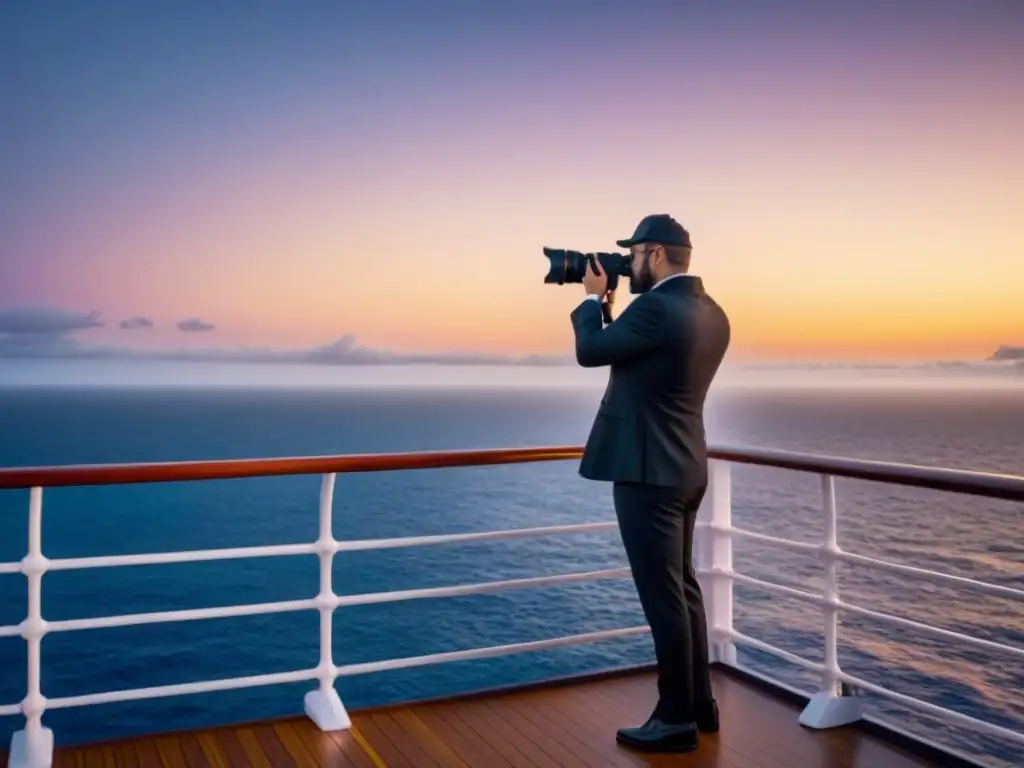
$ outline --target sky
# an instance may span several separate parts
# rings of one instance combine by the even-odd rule
[[[0,355],[196,348],[230,355],[267,348],[305,359],[563,359],[573,350],[569,313],[584,295],[581,286],[545,285],[542,246],[609,251],[648,213],[670,212],[690,231],[694,246],[692,269],[731,316],[733,361],[984,359],[1002,344],[1024,344],[1024,140],[1024,4],[1016,0],[869,0],[865,2],[538,2],[98,2],[4,3],[0,9]]]

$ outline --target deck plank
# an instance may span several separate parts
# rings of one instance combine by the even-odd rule
[[[252,764],[237,732],[228,729],[203,734],[224,754],[232,768],[244,768]]]
[[[446,741],[422,721],[415,711],[406,707],[394,709],[391,714],[397,725],[408,733],[422,745],[440,765],[446,768],[472,768],[471,764],[462,759]]]
[[[259,768],[460,768],[527,768],[611,766],[618,768],[657,768],[682,765],[699,768],[932,768],[933,764],[902,752],[853,727],[820,732],[801,728],[797,722],[798,708],[722,672],[713,676],[723,725],[720,734],[702,736],[700,750],[688,756],[646,755],[616,745],[615,728],[644,722],[656,700],[655,676],[645,673],[486,696],[399,705],[352,713],[353,727],[348,731],[324,733],[305,717],[257,723],[57,749],[54,766],[119,768],[239,768],[250,765]]]
[[[317,768],[321,763],[315,758],[310,746],[298,735],[293,722],[279,722],[272,727],[287,752],[298,768]]]
[[[508,768],[511,764],[501,756],[495,748],[482,739],[459,719],[451,715],[446,716],[440,708],[420,707],[415,710],[419,719],[458,754],[460,758],[472,766],[488,765],[497,768]]]

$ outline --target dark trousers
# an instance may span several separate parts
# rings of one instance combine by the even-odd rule
[[[621,535],[643,612],[651,628],[657,661],[659,702],[654,715],[669,723],[694,721],[696,713],[709,707],[713,697],[710,678],[706,618],[702,594],[693,566],[692,553],[695,519],[707,486],[689,490],[633,483],[615,483],[613,487],[614,504]]]

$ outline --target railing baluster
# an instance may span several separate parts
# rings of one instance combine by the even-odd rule
[[[821,483],[824,517],[824,544],[820,554],[825,561],[824,570],[824,655],[823,690],[834,696],[841,696],[840,670],[838,660],[838,637],[839,605],[837,577],[838,562],[835,555],[839,554],[837,526],[837,519],[834,476],[822,475]]]
[[[334,686],[337,675],[337,668],[333,661],[333,614],[337,604],[337,596],[333,590],[332,579],[333,559],[338,547],[333,535],[333,496],[336,473],[323,474],[321,489],[319,511],[319,534],[316,546],[319,562],[320,589],[316,601],[320,615],[320,659],[318,667],[319,688],[307,693],[304,699],[305,712],[321,730],[330,731],[350,728],[351,721]]]
[[[27,692],[21,708],[26,719],[25,729],[14,733],[8,764],[10,768],[48,768],[52,764],[53,750],[53,731],[42,726],[42,716],[46,708],[46,701],[41,692],[41,641],[46,632],[46,624],[42,617],[41,581],[48,564],[42,553],[42,487],[33,487],[30,491],[28,541],[27,555],[22,562],[22,571],[27,578],[28,604],[27,619],[22,623],[21,634],[27,644]]]
[[[822,674],[821,690],[811,698],[799,718],[799,722],[808,727],[821,729],[842,726],[861,719],[861,707],[858,698],[844,696],[838,657],[838,627],[839,605],[837,578],[837,567],[839,554],[835,478],[831,475],[820,475],[825,534],[818,555],[824,562],[823,610],[824,626],[824,663]]]
[[[733,579],[729,574],[732,570],[731,499],[731,468],[728,462],[714,460],[709,463],[709,474],[708,503],[710,514],[708,533],[704,540],[707,553],[701,557],[712,572],[706,609],[710,635],[709,642],[711,660],[735,666],[737,662],[735,643],[730,639],[720,639],[716,632],[733,632]]]

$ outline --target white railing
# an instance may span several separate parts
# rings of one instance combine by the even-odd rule
[[[338,540],[333,537],[333,497],[337,471],[323,472],[319,510],[319,535],[315,543],[101,557],[47,559],[42,546],[43,486],[197,479],[307,473],[336,465],[338,472],[367,471],[555,460],[575,457],[579,448],[557,448],[400,455],[158,465],[0,470],[0,487],[30,487],[27,556],[19,563],[0,563],[0,573],[23,573],[28,581],[28,612],[21,624],[0,627],[0,637],[22,636],[28,647],[27,693],[21,702],[0,707],[0,716],[23,714],[26,726],[13,736],[9,765],[13,768],[51,766],[54,734],[41,722],[47,710],[316,680],[318,686],[305,695],[304,711],[323,730],[347,729],[351,722],[334,685],[338,677],[463,660],[486,658],[648,633],[647,625],[597,631],[544,640],[336,666],[332,646],[332,617],[337,608],[366,604],[490,593],[505,590],[630,576],[628,567],[443,587],[337,596],[332,585],[333,559],[340,552],[615,530],[616,522],[604,522],[472,533],[365,540]],[[849,724],[863,717],[858,698],[845,695],[847,685],[874,693],[913,709],[1024,745],[1024,734],[896,692],[843,672],[838,663],[838,625],[840,613],[849,613],[1024,660],[1024,649],[935,627],[844,602],[837,591],[837,563],[853,563],[1006,598],[1024,600],[1024,591],[843,552],[837,541],[836,475],[1024,501],[1024,478],[899,466],[765,451],[715,450],[708,493],[699,515],[696,551],[698,573],[704,583],[712,660],[736,666],[736,643],[757,649],[821,675],[821,686],[800,715],[799,722],[815,729]],[[41,688],[40,644],[45,635],[57,632],[299,611],[317,610],[320,618],[320,657],[317,667],[288,672],[52,698],[45,697]],[[320,577],[319,593],[310,599],[46,622],[43,616],[41,583],[44,573],[65,570],[299,555],[317,554]],[[730,462],[765,465],[820,474],[825,537],[820,544],[793,541],[732,526]],[[733,624],[733,586],[736,582],[821,606],[824,622],[824,663],[814,662],[734,630]],[[732,543],[737,537],[817,555],[825,565],[824,590],[817,594],[737,573],[732,566]]]

